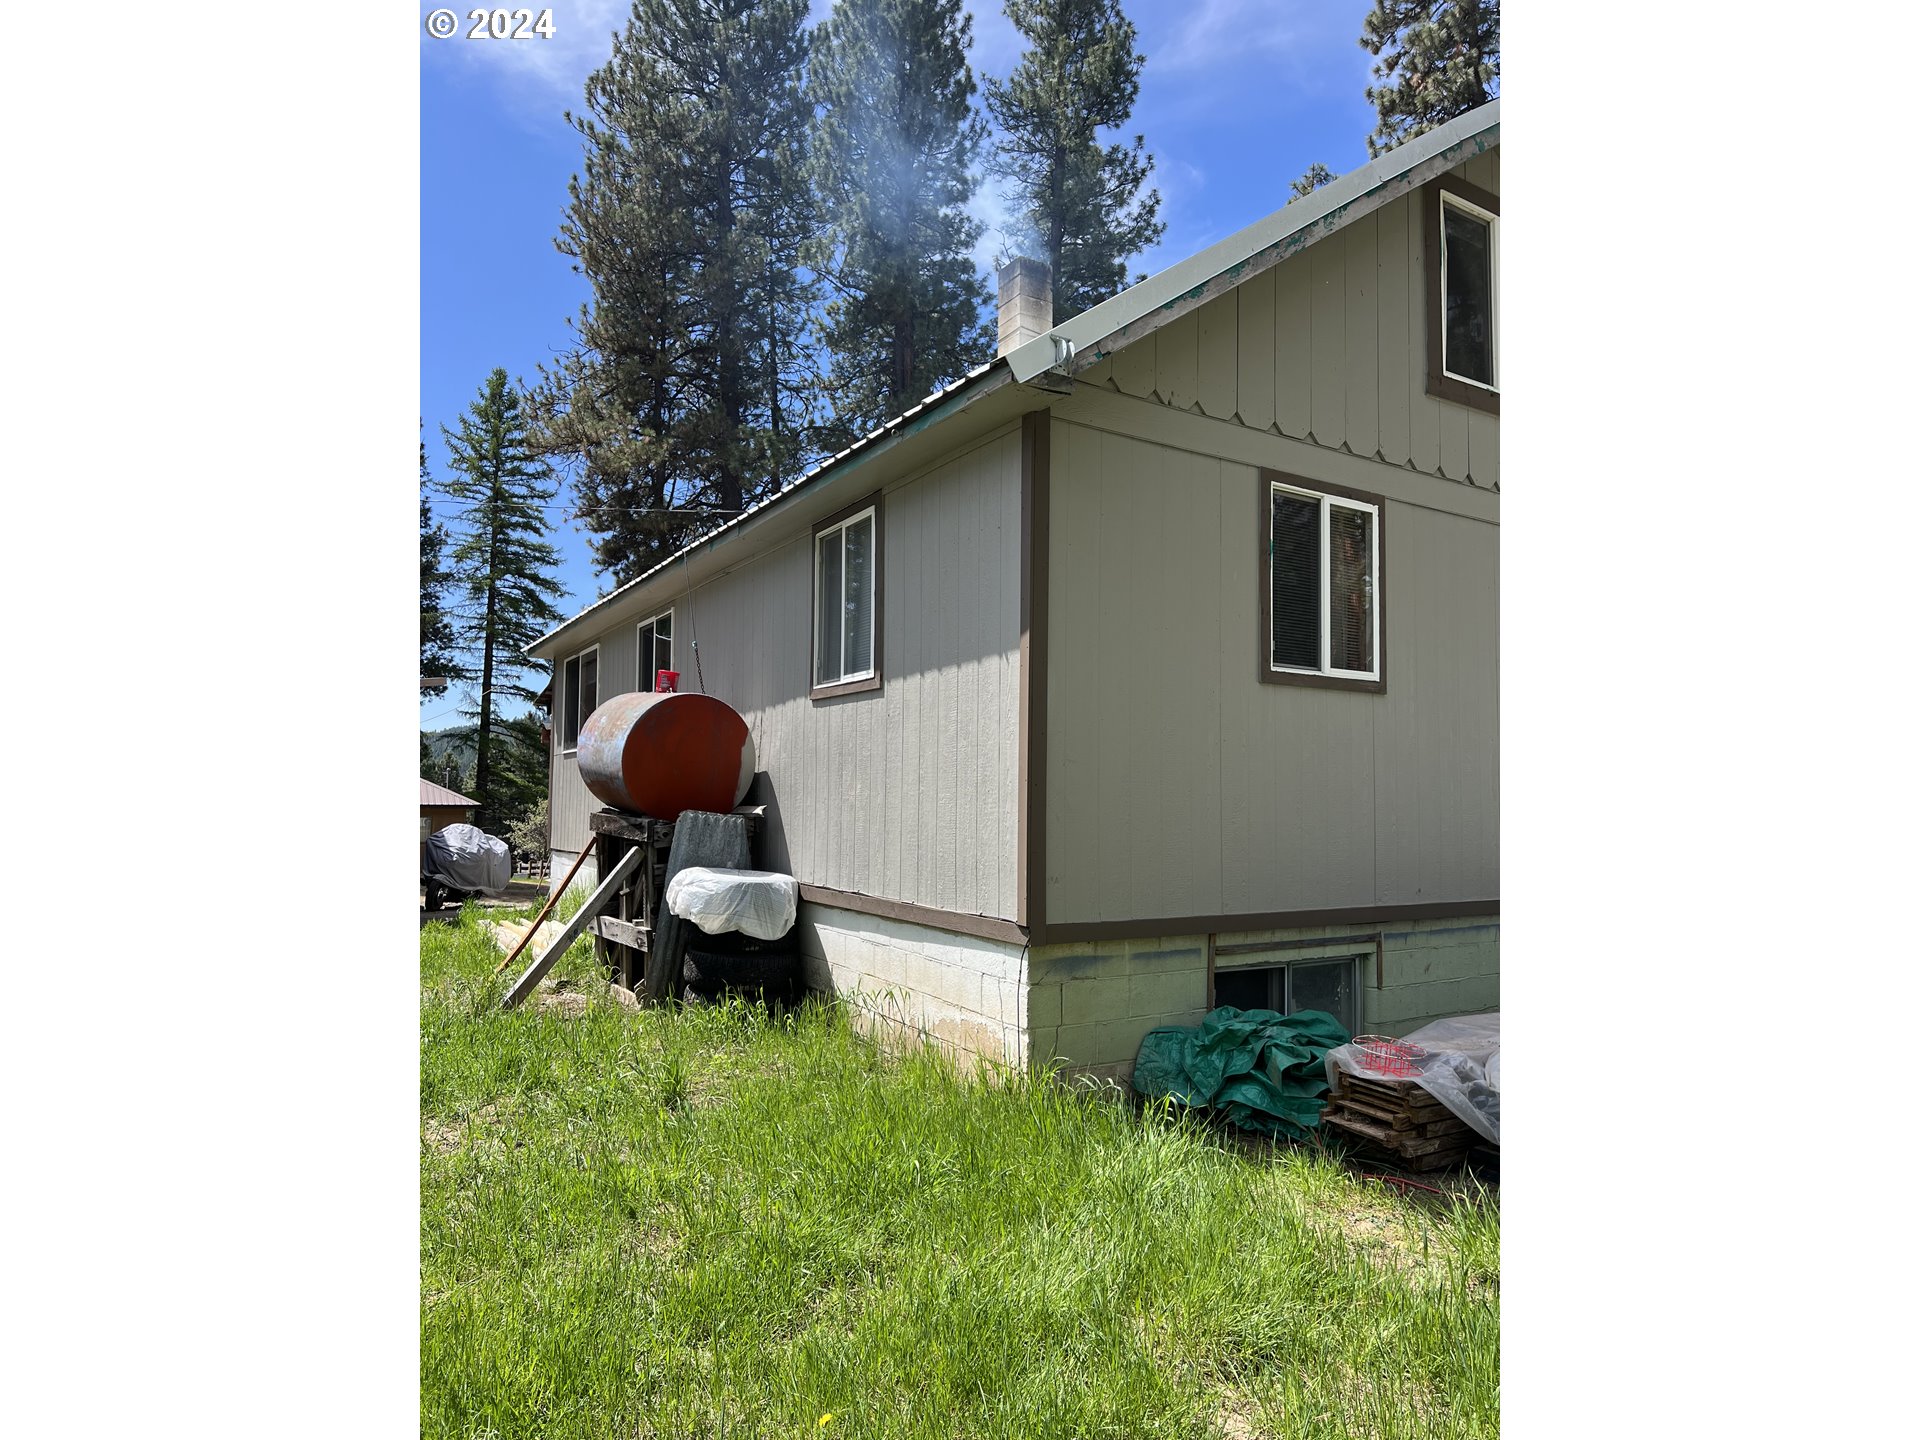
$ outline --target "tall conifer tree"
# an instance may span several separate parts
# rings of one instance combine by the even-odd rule
[[[1157,242],[1164,232],[1158,191],[1142,189],[1154,165],[1141,136],[1102,145],[1098,132],[1123,128],[1130,118],[1145,57],[1135,49],[1136,33],[1117,0],[1005,0],[1005,12],[1029,46],[1007,83],[986,80],[986,106],[1003,133],[989,169],[1015,182],[1008,199],[1029,242],[1053,268],[1053,316],[1060,321],[1091,307],[1126,287],[1128,261]]]
[[[1377,0],[1365,19],[1359,44],[1376,57],[1372,73],[1379,83],[1366,89],[1367,99],[1376,106],[1380,122],[1367,142],[1373,158],[1494,98],[1497,93],[1500,55],[1499,0]]]
[[[429,495],[432,487],[425,445],[422,439],[420,455],[420,677],[462,678],[461,667],[452,652],[454,643],[451,620],[445,608],[450,577],[442,560],[447,537],[446,527],[434,522]],[[422,688],[421,699],[424,703],[431,693]]]
[[[808,400],[815,383],[805,338],[815,291],[798,258],[814,219],[805,165],[805,0],[638,0],[608,62],[587,81],[585,114],[567,116],[584,141],[584,173],[574,178],[558,245],[592,284],[595,299],[581,311],[578,351],[547,377],[540,396],[543,447],[575,460],[578,512],[595,535],[594,558],[620,582],[632,578],[683,543],[713,515],[732,515],[781,486],[812,446]]]
[[[532,702],[537,694],[521,678],[537,668],[524,657],[523,649],[564,616],[549,598],[557,589],[558,550],[544,538],[549,529],[544,509],[557,493],[548,465],[531,452],[528,420],[503,368],[493,370],[455,432],[442,426],[454,474],[444,489],[461,507],[454,519],[459,531],[448,562],[460,603],[455,615],[455,637],[479,683],[476,705],[474,797],[479,803],[477,822],[489,829],[509,818],[494,785],[493,735],[499,704],[504,698]]]
[[[872,429],[992,355],[994,343],[980,311],[988,296],[970,252],[983,227],[965,211],[977,184],[975,169],[987,128],[970,103],[976,87],[967,58],[972,23],[959,0],[840,0],[814,33],[809,92],[819,110],[814,143],[815,176],[823,210],[820,236],[809,254],[830,291],[822,331],[829,357],[828,389],[840,444]]]

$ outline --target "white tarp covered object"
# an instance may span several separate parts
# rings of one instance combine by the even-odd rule
[[[1500,1116],[1499,1011],[1441,1019],[1401,1038],[1427,1052],[1424,1058],[1410,1061],[1414,1081],[1485,1138],[1499,1145]],[[1343,1073],[1379,1079],[1350,1044],[1329,1051],[1325,1062],[1332,1091],[1338,1095]]]
[[[472,825],[454,824],[430,835],[427,841],[426,874],[451,888],[497,895],[506,889],[512,877],[511,853],[507,844]]]
[[[796,880],[790,875],[743,869],[691,867],[679,871],[668,884],[665,897],[668,910],[698,926],[703,932],[715,935],[738,931],[766,942],[781,939],[792,929],[797,911],[798,889]]]

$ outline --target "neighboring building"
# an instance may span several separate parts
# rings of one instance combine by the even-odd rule
[[[424,870],[426,852],[426,842],[429,836],[453,824],[470,823],[473,811],[478,802],[446,787],[423,778],[420,780],[421,792],[421,814],[420,837],[422,866]]]
[[[814,985],[874,1002],[965,1055],[1124,1073],[1149,1027],[1198,1020],[1215,1002],[1333,1010],[1357,1029],[1393,1032],[1498,1004],[1498,101],[1409,143],[1086,313],[1054,326],[1026,261],[1002,269],[1001,355],[530,646],[556,667],[551,839],[557,875],[588,840],[589,797],[573,757],[580,722],[604,696],[645,686],[658,668],[731,703],[752,726],[769,817],[763,861],[801,880],[801,934]]]

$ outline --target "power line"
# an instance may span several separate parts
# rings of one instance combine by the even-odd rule
[[[744,514],[746,510],[716,509],[690,510],[686,509],[596,505],[594,511],[617,511],[621,513],[643,514],[679,515],[691,518],[701,518],[709,516]],[[431,499],[427,502],[430,507],[455,508],[478,508],[488,502],[469,502]],[[518,508],[531,508],[549,511],[579,513],[576,507],[564,505],[541,505],[523,504]]]

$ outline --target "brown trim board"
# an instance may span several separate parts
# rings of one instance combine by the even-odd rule
[[[863,914],[936,928],[955,933],[1023,945],[1028,944],[1028,934],[1019,924],[1008,920],[950,911],[802,883],[798,887],[801,899],[808,902]]]
[[[1259,547],[1255,572],[1259,648],[1256,659],[1256,677],[1259,683],[1378,693],[1386,692],[1387,618],[1385,612],[1387,549],[1387,501],[1385,496],[1263,467],[1256,467],[1258,519],[1255,531]],[[1365,503],[1374,507],[1379,572],[1374,576],[1375,600],[1380,619],[1377,640],[1378,679],[1370,680],[1332,675],[1275,670],[1272,666],[1272,602],[1270,570],[1272,545],[1271,487],[1275,484]]]
[[[1047,942],[1045,914],[1045,838],[1047,775],[1047,617],[1050,541],[1050,464],[1051,410],[1025,413],[1021,425],[1020,658],[1016,886],[1016,912],[1034,946]]]
[[[1375,925],[1397,921],[1499,915],[1498,899],[1464,901],[1258,913],[1254,914],[1152,918],[1128,920],[1056,923],[1047,929],[1046,944],[1059,944],[1117,939],[1140,939],[1199,934],[1220,935],[1259,929],[1279,929],[1318,925]]]
[[[1426,293],[1424,309],[1427,332],[1427,366],[1426,393],[1435,398],[1454,402],[1498,416],[1500,412],[1500,393],[1445,375],[1442,350],[1440,248],[1443,190],[1499,217],[1499,196],[1447,174],[1427,182],[1420,220],[1424,226],[1423,247]],[[1498,375],[1498,348],[1494,372]]]
[[[814,523],[810,531],[808,571],[809,602],[808,663],[810,699],[814,701],[879,690],[883,684],[884,592],[884,492],[877,490]],[[870,507],[874,510],[873,540],[874,622],[873,649],[874,674],[867,678],[822,686],[813,684],[818,617],[817,541],[819,534]]]

